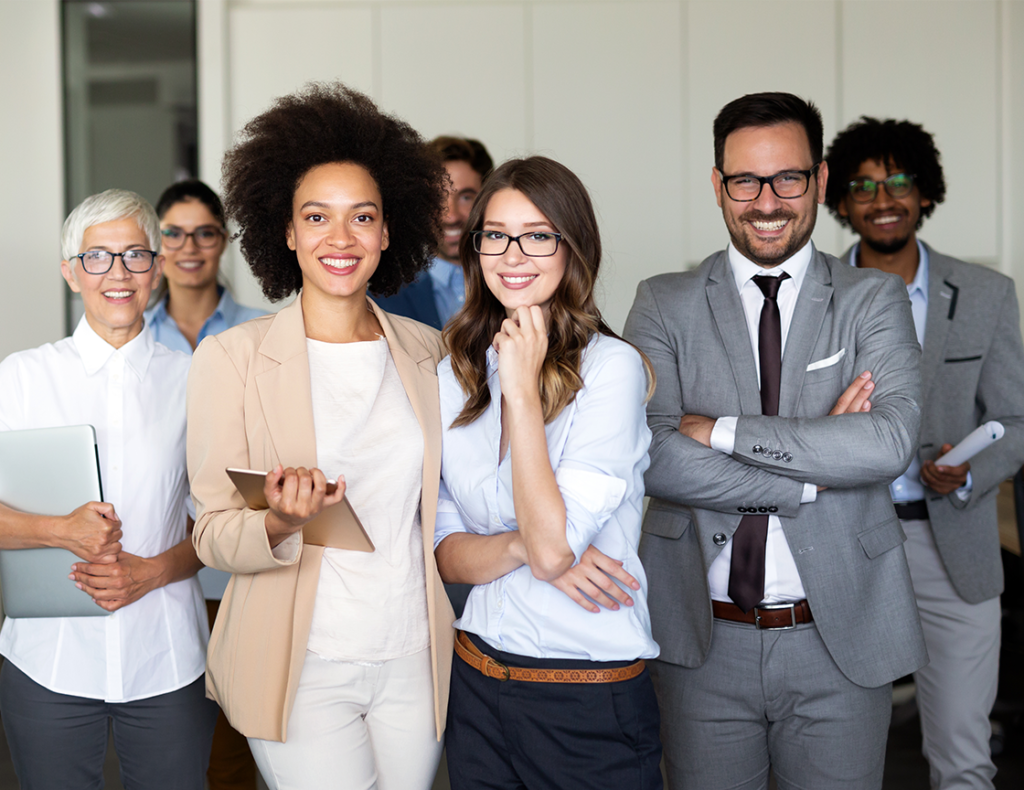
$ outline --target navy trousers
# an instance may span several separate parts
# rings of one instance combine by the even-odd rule
[[[0,711],[14,766],[22,790],[102,790],[108,731],[111,725],[123,786],[128,790],[203,790],[218,706],[206,698],[204,677],[176,691],[137,701],[118,703],[55,693],[34,682],[9,661],[4,661],[0,676]]]
[[[651,679],[647,671],[630,680],[615,683],[563,684],[495,680],[482,674],[454,656],[446,741],[447,763],[452,790],[662,790],[660,767],[659,713]],[[509,666],[552,669],[620,667],[633,662],[592,662],[529,658],[496,651],[472,634],[468,636],[482,652]]]

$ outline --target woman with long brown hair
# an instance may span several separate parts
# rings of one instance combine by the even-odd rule
[[[541,156],[507,162],[489,177],[472,211],[460,248],[466,279],[466,303],[444,332],[450,354],[438,368],[443,431],[442,485],[435,536],[435,556],[444,581],[475,584],[458,625],[447,736],[448,766],[453,788],[661,788],[658,708],[644,659],[656,657],[645,596],[646,578],[637,556],[650,433],[645,420],[645,402],[653,383],[646,359],[604,324],[593,295],[601,254],[600,237],[591,201],[581,181],[561,164]]]

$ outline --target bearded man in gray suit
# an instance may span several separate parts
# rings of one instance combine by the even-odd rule
[[[992,788],[996,770],[990,755],[990,714],[997,692],[1001,613],[999,599],[1003,584],[996,509],[997,485],[1024,465],[1024,350],[1014,281],[990,269],[944,256],[917,239],[916,231],[946,195],[943,172],[932,135],[911,122],[864,117],[837,135],[826,157],[833,175],[825,199],[830,211],[862,237],[844,256],[843,262],[900,275],[911,300],[918,340],[923,344],[921,445],[909,468],[889,488],[907,537],[906,550],[931,662],[915,674],[925,756],[929,761],[932,789]],[[990,420],[999,420],[1006,430],[1002,439],[960,466],[936,466],[935,459],[978,426]]]
[[[905,539],[886,485],[904,470],[918,447],[920,354],[905,288],[896,276],[850,267],[816,250],[809,240],[828,179],[820,114],[814,105],[788,93],[745,95],[722,108],[714,123],[715,155],[712,182],[732,243],[691,271],[662,275],[641,283],[623,334],[651,359],[659,383],[647,411],[653,438],[646,486],[651,499],[639,553],[648,576],[652,626],[662,651],[652,668],[662,713],[662,735],[670,788],[766,788],[772,771],[780,788],[879,788],[881,783],[893,680],[920,667],[927,660],[903,545]]]

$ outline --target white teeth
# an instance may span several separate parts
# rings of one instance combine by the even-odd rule
[[[778,220],[769,222],[763,221],[753,220],[751,224],[758,230],[763,231],[774,231],[782,229],[788,222],[788,220]]]
[[[504,281],[510,284],[518,284],[528,282],[535,278],[538,275],[515,276],[502,275]]]
[[[461,229],[446,229],[444,232],[445,237],[458,238],[461,234]]]
[[[192,270],[193,269],[197,269],[203,266],[204,261],[179,261],[176,265],[180,268]]]
[[[885,216],[878,217],[873,220],[873,224],[879,225],[884,224],[888,224],[896,222],[900,220],[900,217],[897,215],[887,215]]]
[[[134,293],[131,291],[107,291],[102,294],[108,298],[117,299],[128,298]]]

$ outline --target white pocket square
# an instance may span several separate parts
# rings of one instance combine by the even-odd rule
[[[806,371],[808,372],[825,368],[832,366],[839,362],[844,356],[847,349],[843,348],[836,354],[827,358],[812,363],[807,366]]]

